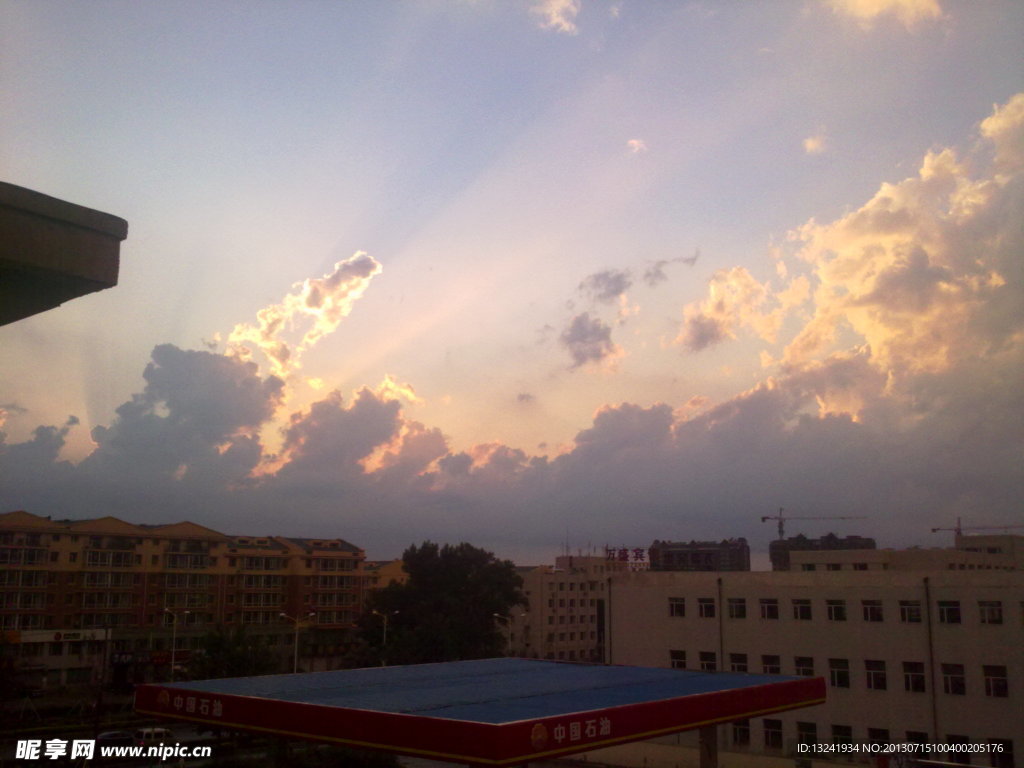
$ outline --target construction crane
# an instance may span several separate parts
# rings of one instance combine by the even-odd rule
[[[941,527],[936,527],[931,529],[932,533],[943,531],[953,531],[957,536],[961,536],[964,531],[974,531],[997,530],[1004,531],[1016,529],[1024,529],[1024,525],[992,526],[970,526],[966,527],[962,526],[960,517],[957,517],[955,527],[951,528]]]
[[[780,507],[778,515],[761,516],[761,523],[766,522],[769,520],[778,520],[778,539],[784,539],[784,522],[787,520],[842,520],[865,519],[865,516],[784,516],[784,508]]]

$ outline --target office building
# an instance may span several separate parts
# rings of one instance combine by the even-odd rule
[[[613,664],[656,665],[697,670],[823,676],[829,683],[827,704],[790,714],[767,714],[722,728],[722,749],[794,758],[798,743],[898,742],[996,744],[1000,754],[974,755],[974,765],[1014,765],[1024,751],[1021,713],[1024,709],[1024,572],[994,569],[959,569],[858,569],[710,574],[659,572],[613,574],[610,582],[607,613],[609,640],[605,659]]]
[[[815,539],[811,539],[801,534],[783,539],[777,539],[770,542],[769,547],[769,556],[773,571],[781,571],[790,570],[790,555],[794,552],[811,551],[815,552],[845,550],[867,550],[876,548],[875,540],[870,538],[857,536],[847,536],[842,538],[830,533]]]

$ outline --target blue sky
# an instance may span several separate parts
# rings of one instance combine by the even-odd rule
[[[925,531],[961,514],[982,524],[1010,524],[1022,484],[1016,402],[996,384],[1019,374],[1019,234],[994,212],[1020,203],[1013,162],[1024,11],[1018,2],[953,3],[931,0],[737,2],[469,2],[0,3],[0,166],[5,180],[127,218],[120,286],[0,330],[0,474],[7,467],[0,505],[44,514],[184,517],[225,529],[280,523],[274,510],[292,508],[294,530],[269,532],[344,536],[385,557],[416,538],[468,538],[511,555],[535,556],[562,541],[641,545],[652,539],[743,536],[764,545],[757,517],[782,505],[809,514],[843,514],[870,506],[886,511],[857,530],[892,543],[932,543]],[[237,376],[248,376],[265,399],[219,430],[182,433],[210,405]],[[269,309],[297,326],[273,336],[292,353],[287,366],[275,368],[256,339],[257,313]],[[969,447],[950,411],[957,400],[986,403],[987,446]],[[296,308],[311,294],[295,285],[333,274],[337,314],[329,320]],[[963,469],[951,491],[931,488],[930,471],[948,478],[939,454]],[[208,472],[212,455],[239,457],[222,475]],[[864,462],[899,448],[884,474]],[[149,457],[147,440],[172,445],[181,449]],[[901,219],[897,231],[880,221],[880,209]]]

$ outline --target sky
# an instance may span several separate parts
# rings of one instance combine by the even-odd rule
[[[1024,524],[1024,204],[1024,3],[933,0],[784,0],[750,3],[559,0],[354,2],[0,0],[0,179],[127,219],[118,286],[0,329],[0,507],[66,519],[113,515],[141,524],[189,520],[230,533],[342,537],[385,559],[422,540],[471,542],[521,562],[549,562],[561,551],[743,536],[762,554],[776,531],[763,514],[861,519],[792,521],[786,533],[873,535],[881,546],[948,546],[952,536],[933,527]]]

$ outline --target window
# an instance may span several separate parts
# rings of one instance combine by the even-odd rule
[[[846,600],[827,600],[826,602],[828,619],[831,621],[846,621]]]
[[[679,597],[670,597],[668,600],[669,617],[685,617],[685,598]]]
[[[928,743],[929,739],[927,732],[911,731],[906,731],[905,738],[906,743],[923,745]]]
[[[910,692],[921,693],[925,692],[926,688],[924,666],[924,662],[907,662],[903,662],[904,685],[905,691]]]
[[[960,664],[947,664],[943,663],[941,667],[943,679],[943,689],[944,693],[954,695],[965,695],[965,688],[964,665]]]
[[[1008,697],[1008,692],[1007,666],[999,665],[984,665],[983,670],[986,696],[995,697]]]
[[[745,598],[729,598],[728,602],[729,618],[734,619],[746,619],[746,602]]]
[[[774,719],[764,718],[763,723],[764,745],[766,749],[781,749],[783,745],[782,720]]]
[[[748,746],[750,743],[750,731],[749,718],[732,722],[732,744],[735,746]]]
[[[964,764],[970,764],[970,758],[969,745],[971,740],[965,735],[955,734],[947,734],[946,739],[947,744],[954,745],[962,745],[960,750],[947,752],[949,762]]]
[[[918,600],[899,600],[900,612],[900,621],[904,623],[921,623],[922,619],[921,608],[921,602]]]
[[[816,570],[816,565],[812,563],[805,563],[801,565],[801,570],[807,572],[811,572]]]
[[[1009,739],[990,738],[986,740],[993,748],[990,754],[990,765],[999,768],[1012,768],[1015,764],[1013,752],[1013,741]]]
[[[762,655],[762,666],[764,674],[781,674],[781,665],[780,656],[776,655]]]
[[[864,571],[868,570],[868,563],[859,562],[857,563],[853,563],[853,569],[859,571]]]
[[[730,653],[730,667],[732,672],[740,673],[744,673],[748,672],[748,667],[747,654],[739,653]]]
[[[841,564],[837,563],[827,563],[826,566],[826,570],[831,571],[837,571],[841,570]]]
[[[867,688],[873,690],[886,690],[887,686],[886,663],[881,660],[865,660],[865,666],[867,682]]]
[[[960,605],[959,601],[938,601],[939,622],[945,624],[961,624],[961,619]]]
[[[872,744],[885,744],[890,742],[890,733],[889,729],[883,728],[869,728],[867,730],[868,738],[868,742]]]
[[[674,669],[686,669],[686,650],[669,650],[670,658],[670,666]]]
[[[852,726],[832,724],[831,728],[832,736],[832,742],[835,744],[851,744],[853,739],[852,730]]]
[[[1001,601],[979,601],[980,622],[983,624],[1002,624],[1003,620],[1002,605]]]
[[[813,657],[795,657],[795,671],[797,675],[804,676],[814,676],[814,662]]]
[[[849,661],[846,659],[829,659],[830,683],[831,687],[850,688]]]
[[[760,599],[761,617],[763,619],[774,620],[779,618],[779,614],[778,599],[762,598]]]
[[[862,600],[863,620],[867,622],[883,622],[883,613],[882,602],[879,600]]]
[[[702,618],[715,618],[716,613],[715,598],[698,598],[698,615]]]
[[[798,721],[796,724],[797,734],[797,743],[802,744],[813,744],[818,742],[816,723],[810,722],[802,722]]]
[[[795,599],[792,601],[793,607],[793,617],[797,620],[811,620],[812,618],[811,601],[807,599]]]
[[[717,657],[715,652],[707,652],[703,651],[699,653],[700,659],[700,667],[701,671],[709,672],[713,672],[717,670]]]

